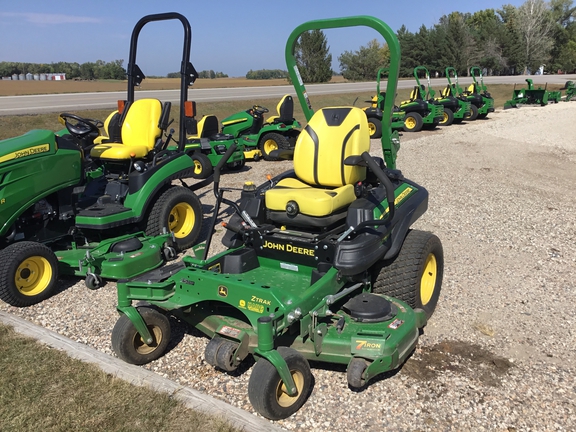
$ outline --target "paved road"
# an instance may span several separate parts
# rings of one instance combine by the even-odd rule
[[[0,97],[0,116],[5,115],[32,114],[36,113],[74,111],[86,109],[112,108],[116,106],[117,100],[125,98],[125,92],[101,92],[99,93],[84,93],[14,96]],[[280,86],[232,88],[210,89],[190,89],[189,98],[197,102],[212,101],[277,98],[289,93],[294,95],[294,90],[292,86]],[[306,87],[309,95],[344,93],[365,93],[367,97],[375,91],[376,83],[372,82],[356,83],[326,84],[309,85]],[[179,100],[179,90],[161,90],[147,91],[141,90],[136,92],[136,98],[156,98],[162,101],[170,101],[176,104]],[[539,76],[530,76],[536,85],[553,84],[563,84],[568,80],[576,80],[576,75],[549,75]],[[484,82],[488,85],[493,84],[518,84],[524,87],[527,76],[503,76],[499,77],[486,77]],[[431,79],[433,89],[439,89],[446,85],[446,78]],[[412,88],[415,84],[415,80],[400,80],[398,88]],[[461,87],[472,82],[471,78],[463,77],[459,79]]]

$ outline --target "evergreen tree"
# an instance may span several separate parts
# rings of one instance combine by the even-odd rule
[[[338,57],[342,74],[345,79],[353,81],[359,81],[376,80],[378,69],[389,65],[390,52],[387,44],[380,44],[375,38],[365,46],[361,46],[360,49],[354,52],[346,51]]]
[[[329,52],[326,36],[321,30],[312,30],[302,34],[297,40],[295,48],[295,59],[301,76],[304,83],[318,83],[327,82],[331,79],[333,72],[331,68],[332,56]]]

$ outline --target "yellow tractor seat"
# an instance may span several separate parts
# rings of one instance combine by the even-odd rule
[[[442,89],[440,93],[442,97],[446,98],[452,95],[451,89],[449,85],[448,85],[443,89]]]
[[[345,210],[356,199],[354,185],[366,178],[366,167],[344,165],[344,160],[350,156],[358,156],[370,149],[370,139],[366,115],[361,108],[353,107],[335,107],[321,109],[315,113],[304,130],[300,134],[296,143],[294,154],[294,177],[283,178],[272,188],[265,193],[265,204],[270,213],[271,219],[277,222],[301,226],[309,225],[324,226],[345,217]]]
[[[121,140],[116,142],[108,142],[113,134],[108,137],[98,137],[101,143],[92,148],[90,155],[95,158],[118,160],[118,159],[143,158],[147,156],[149,152],[153,150],[156,143],[162,132],[159,126],[159,122],[162,111],[162,105],[160,101],[156,99],[141,99],[133,102],[129,107],[123,123],[120,129],[120,136]],[[114,119],[115,112],[108,117],[108,127],[105,123],[105,131],[110,134]],[[119,119],[119,113],[115,116]]]
[[[294,113],[294,104],[293,99],[291,95],[285,95],[280,101],[277,106],[277,116],[270,116],[265,122],[271,124],[278,123],[287,123],[291,124],[294,120],[293,111]]]
[[[205,138],[209,138],[219,133],[219,123],[217,117],[214,115],[204,115],[197,123],[197,134],[193,135],[188,135],[188,138],[193,139]]]

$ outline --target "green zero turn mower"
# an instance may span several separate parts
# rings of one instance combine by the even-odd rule
[[[547,91],[547,82],[544,88],[541,87],[535,88],[532,79],[526,79],[527,84],[527,88],[516,89],[516,83],[514,86],[512,99],[505,102],[504,109],[517,108],[522,105],[537,105],[544,106],[550,103],[558,103],[561,98],[561,91]]]
[[[456,78],[456,85],[459,93],[467,98],[467,100],[471,102],[471,114],[468,120],[482,119],[487,117],[489,113],[494,112],[494,100],[488,92],[483,80],[483,75],[481,69],[476,66],[470,68],[470,75],[472,76],[473,82],[467,89],[468,90],[462,92],[458,84],[458,79],[455,71],[454,71]]]
[[[572,81],[566,81],[565,85],[559,90],[566,90],[565,99],[563,100],[567,102],[569,101],[576,97],[576,86],[574,82]]]
[[[245,184],[239,204],[223,197],[225,191],[219,187],[219,165],[214,176],[214,191],[217,199],[210,229],[213,233],[221,202],[235,209],[222,242],[228,249],[209,258],[211,233],[206,243],[193,248],[194,256],[186,256],[179,262],[118,283],[118,310],[121,315],[112,332],[112,347],[121,360],[140,365],[162,356],[170,340],[170,326],[166,314],[174,314],[211,338],[204,352],[206,362],[230,373],[250,354],[257,359],[249,380],[248,395],[255,410],[271,420],[289,417],[305,403],[313,382],[308,360],[347,365],[348,386],[361,389],[376,375],[400,367],[415,348],[420,332],[437,306],[443,275],[443,252],[440,240],[431,233],[409,228],[427,209],[428,191],[405,177],[395,167],[397,145],[389,124],[383,123],[382,147],[386,162],[369,154],[370,138],[365,113],[358,107],[334,107],[313,111],[294,59],[295,42],[305,30],[366,26],[375,29],[386,39],[392,55],[386,93],[395,95],[401,49],[393,31],[381,20],[368,15],[306,22],[292,31],[286,46],[286,63],[308,123],[297,140],[294,155],[294,168],[257,187],[252,183]],[[392,97],[384,103],[384,118],[391,118],[393,104]]]
[[[451,91],[447,92],[445,88],[440,97],[435,97],[435,92],[431,87],[429,70],[424,66],[419,66],[414,69],[414,76],[419,87],[424,94],[422,97],[432,104],[441,105],[443,108],[443,116],[439,123],[442,126],[448,126],[454,123],[459,123],[470,115],[470,102],[458,98],[451,93]],[[420,82],[419,73],[422,70],[427,81],[427,86],[422,85]]]
[[[183,151],[183,140],[176,149],[167,149],[161,133],[168,125],[169,106],[154,99],[134,100],[134,88],[144,77],[135,61],[138,35],[143,26],[152,21],[179,19],[184,26],[185,33],[182,69],[181,111],[185,107],[188,86],[196,76],[189,61],[191,33],[188,21],[180,15],[171,13],[144,17],[136,25],[132,34],[128,72],[128,99],[119,104],[121,109],[107,118],[105,130],[111,135],[101,135],[102,122],[63,112],[58,119],[68,128],[56,134],[50,131],[37,130],[0,142],[0,299],[14,306],[27,306],[41,301],[54,293],[58,274],[84,276],[87,287],[94,289],[103,284],[103,278],[126,279],[161,266],[166,260],[175,258],[177,249],[189,248],[198,239],[202,221],[202,209],[197,195],[188,187],[172,185],[172,181],[190,176],[195,164]],[[184,137],[187,120],[183,114],[179,135]]]
[[[384,104],[386,97],[386,92],[380,90],[381,77],[383,74],[388,72],[388,68],[379,68],[377,75],[376,94],[370,100],[366,101],[372,105],[362,108],[367,116],[370,135],[371,138],[382,138],[382,124]],[[392,114],[391,123],[392,130],[403,130],[404,124],[405,112],[401,111],[400,108],[394,105]]]
[[[289,151],[293,152],[295,143],[300,132],[301,124],[293,117],[294,103],[292,96],[288,94],[283,96],[277,106],[277,115],[265,119],[264,115],[270,111],[267,107],[255,105],[248,109],[232,115],[222,120],[222,133],[241,139],[244,146],[244,153],[246,158],[258,160],[261,156],[265,160],[277,160],[269,154],[275,150],[281,150],[285,153]]]
[[[405,113],[404,124],[404,131],[409,132],[418,132],[425,126],[428,128],[434,128],[441,122],[445,120],[444,107],[440,104],[429,101],[425,87],[421,85],[416,70],[414,72],[417,84],[410,93],[410,99],[400,102],[399,109]]]
[[[453,123],[461,123],[464,119],[469,120],[475,120],[477,117],[477,110],[470,99],[463,94],[463,90],[459,85],[457,72],[455,68],[451,67],[447,67],[445,71],[448,84],[445,88],[441,90],[441,96],[457,99],[459,106],[457,111],[453,113],[454,118]],[[452,77],[454,78],[454,82],[452,82]]]

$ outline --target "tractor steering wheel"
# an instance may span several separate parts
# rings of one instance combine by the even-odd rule
[[[59,116],[59,121],[66,127],[70,134],[77,138],[82,139],[92,133],[93,133],[99,136],[100,132],[99,128],[103,127],[103,122],[99,120],[84,118],[78,116],[74,114],[66,113],[61,113]],[[74,124],[69,120],[73,120],[76,122]]]
[[[252,109],[256,112],[260,114],[267,113],[269,112],[268,108],[262,106],[254,105]]]

